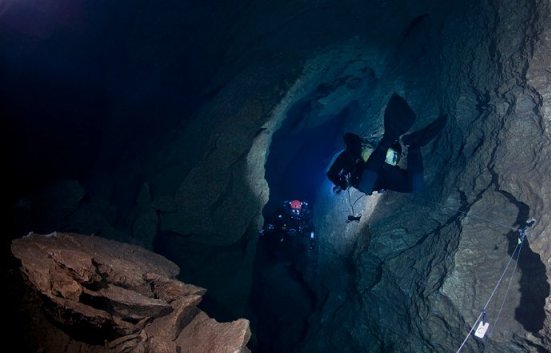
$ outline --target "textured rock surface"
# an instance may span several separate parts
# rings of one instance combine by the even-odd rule
[[[53,233],[48,235],[33,234],[13,241],[12,252],[21,262],[21,269],[37,300],[34,307],[35,319],[29,330],[38,351],[51,352],[191,352],[247,352],[246,344],[251,336],[247,319],[228,323],[219,323],[209,317],[197,307],[206,291],[202,288],[180,282],[174,278],[180,270],[175,264],[158,255],[139,247],[97,237],[63,233]],[[54,321],[56,325],[50,325],[44,317]]]
[[[516,234],[511,230],[532,216],[537,220],[516,271],[508,275],[488,311],[493,333],[485,342],[469,340],[465,350],[508,353],[549,352],[551,345],[551,302],[549,291],[551,271],[550,218],[551,38],[549,0],[436,2],[380,1],[303,1],[283,4],[266,1],[248,2],[242,19],[234,9],[218,24],[224,40],[205,41],[205,67],[193,62],[201,98],[193,114],[172,131],[142,138],[138,146],[124,146],[126,161],[104,175],[99,172],[87,183],[85,199],[80,184],[64,181],[45,191],[32,206],[33,212],[62,226],[146,245],[162,252],[183,266],[183,276],[210,289],[212,306],[231,317],[244,311],[250,286],[256,231],[271,190],[263,176],[275,133],[284,125],[289,111],[303,104],[314,108],[287,131],[296,137],[330,121],[339,120],[334,139],[321,142],[341,149],[340,136],[346,129],[376,138],[381,135],[381,113],[391,92],[403,94],[418,115],[416,128],[430,122],[442,109],[450,114],[450,123],[442,136],[424,149],[428,191],[417,197],[391,194],[361,199],[362,224],[343,223],[349,207],[345,199],[320,190],[316,200],[315,223],[320,236],[319,277],[309,283],[316,312],[304,314],[306,332],[300,332],[297,352],[433,352],[456,351],[494,287],[510,257]],[[85,316],[97,311],[70,302],[79,296],[101,301],[113,297],[117,315],[132,315],[132,322],[118,321],[115,326],[121,332],[133,332],[143,316],[163,314],[168,302],[173,311],[161,320],[179,327],[190,320],[189,303],[171,301],[172,282],[157,278],[152,280],[161,291],[152,301],[143,287],[133,299],[140,309],[129,313],[122,278],[98,292],[74,283],[95,281],[96,272],[83,271],[74,275],[58,275],[56,292],[46,289],[47,294]],[[116,140],[133,117],[122,109],[106,140]],[[65,250],[52,255],[52,261],[63,255],[73,267],[91,268],[89,263]],[[110,344],[117,348],[142,343],[144,336],[133,333]],[[354,99],[360,101],[357,116],[339,116],[343,105]],[[170,329],[149,342],[160,350],[172,348],[163,339],[177,334]],[[217,326],[199,315],[189,328]],[[39,204],[63,206],[49,213],[41,213]],[[105,143],[103,160],[119,149]],[[155,324],[143,330],[145,336],[161,331]],[[96,327],[111,319],[98,313]],[[158,143],[154,152],[142,146]],[[156,58],[153,49],[145,57]],[[189,293],[190,304],[198,299]],[[65,194],[65,202],[55,203]],[[100,266],[102,274],[110,269]]]
[[[439,64],[441,75],[432,79],[442,82],[440,105],[454,116],[444,135],[435,144],[424,149],[429,185],[428,192],[417,197],[406,197],[390,193],[379,202],[369,221],[371,227],[358,231],[355,255],[355,269],[334,286],[327,305],[322,309],[320,331],[314,337],[331,337],[320,341],[313,338],[309,349],[376,352],[385,351],[412,352],[456,351],[489,298],[511,256],[517,236],[512,230],[532,216],[538,220],[521,255],[516,271],[509,269],[486,311],[492,333],[483,343],[471,337],[463,351],[476,351],[484,343],[484,352],[548,352],[551,348],[549,344],[549,279],[551,254],[548,247],[549,201],[549,79],[549,48],[550,10],[548,1],[531,1],[510,3],[489,1],[451,7],[442,24],[441,38],[434,34],[426,36],[442,45]],[[431,113],[426,107],[433,102],[431,93],[421,86],[415,86],[416,93],[406,97],[424,122]],[[410,73],[399,73],[404,86],[414,87],[419,73],[434,75],[436,71],[410,69]],[[346,232],[335,230],[333,220],[326,220],[327,227],[347,239]],[[341,290],[350,281],[354,281],[354,291]],[[329,318],[339,320],[339,329],[330,324]],[[327,281],[337,277],[329,272]]]
[[[369,228],[340,224],[347,205],[322,194],[316,206],[318,230],[323,234],[321,259],[322,285],[328,292],[319,313],[311,319],[312,327],[303,351],[386,351],[411,352],[456,351],[491,294],[516,245],[516,235],[512,230],[531,217],[538,219],[515,271],[510,268],[487,309],[487,318],[492,325],[491,336],[485,340],[486,352],[547,352],[549,348],[549,254],[545,228],[548,222],[549,139],[549,54],[549,43],[549,2],[527,1],[520,5],[489,2],[457,5],[440,14],[437,8],[430,9],[431,16],[417,18],[398,48],[403,61],[371,66],[374,75],[395,83],[393,89],[405,94],[419,116],[418,125],[425,124],[440,106],[454,117],[444,135],[434,144],[424,149],[429,185],[427,192],[414,198],[390,193],[377,202],[370,197],[369,208],[377,204],[375,212],[364,206],[363,213],[371,215]],[[365,115],[376,117],[371,125],[380,125],[380,106],[370,100],[383,101],[390,86],[375,80],[369,90],[370,107]],[[374,133],[363,122],[350,120],[366,135]],[[419,59],[437,65],[430,70],[414,65]],[[422,51],[413,48],[422,38],[432,40]],[[430,88],[434,83],[446,86],[436,98]],[[345,63],[351,50],[344,50],[349,54],[334,55],[340,59],[334,66]],[[482,344],[472,339],[467,342],[467,352]],[[348,269],[348,256],[354,256],[355,269]]]

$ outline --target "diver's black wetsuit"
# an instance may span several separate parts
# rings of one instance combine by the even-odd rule
[[[423,165],[421,152],[419,147],[408,149],[407,162],[407,169],[405,169],[385,163],[386,154],[389,147],[385,144],[383,139],[368,159],[361,175],[357,186],[354,186],[360,191],[370,195],[374,191],[391,190],[406,193],[422,191],[424,187],[423,172]]]
[[[277,209],[265,225],[261,233],[265,249],[274,256],[277,260],[293,259],[293,257],[300,256],[307,250],[313,249],[315,244],[315,239],[314,228],[311,216],[311,211],[307,202],[302,202],[298,200],[294,200],[290,202],[286,200],[281,207]],[[300,207],[294,209],[289,206],[294,202],[300,203]]]
[[[330,181],[341,189],[345,189],[351,185],[355,187],[358,185],[360,177],[365,166],[360,154],[350,151],[348,148],[340,153],[327,172],[327,175]]]
[[[351,186],[368,195],[374,191],[389,190],[406,193],[422,191],[424,187],[423,168],[423,163],[420,149],[436,137],[447,123],[447,114],[443,113],[435,120],[420,130],[411,133],[407,133],[416,119],[415,113],[403,98],[394,93],[389,100],[384,112],[384,136],[364,164],[362,157],[362,141],[359,136],[351,133],[346,133],[343,138],[347,149],[340,154],[327,172],[328,177],[340,190]],[[391,165],[385,162],[388,149],[395,147],[399,139],[408,147],[407,162],[407,170]]]
[[[347,149],[339,155],[329,169],[327,173],[328,178],[336,185],[343,189],[352,186],[364,193],[370,194],[374,191],[391,190],[405,193],[421,191],[424,187],[423,174],[423,163],[420,148],[409,148],[407,159],[407,169],[403,169],[397,166],[391,165],[385,162],[387,150],[392,146],[383,139],[378,145],[364,164],[361,156],[361,152],[355,148],[351,148],[347,143]]]

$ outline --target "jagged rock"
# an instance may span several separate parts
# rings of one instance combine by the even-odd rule
[[[147,327],[147,331],[149,335],[163,337],[171,341],[175,340],[178,335],[181,331],[195,316],[198,312],[197,306],[201,300],[201,296],[197,295],[190,295],[174,301],[172,305],[174,309],[171,313],[160,318]]]
[[[142,331],[140,334],[133,334],[121,337],[106,343],[105,346],[109,353],[144,353],[149,352],[148,336]]]
[[[144,278],[151,283],[153,291],[156,297],[158,297],[168,302],[171,302],[182,297],[183,296],[198,295],[202,296],[207,291],[203,288],[184,283],[164,277],[154,273],[145,273]]]
[[[189,325],[184,328],[176,340],[177,343],[182,349],[181,353],[209,352],[246,353],[250,351],[244,345],[250,338],[251,333],[249,329],[247,320],[240,319],[230,323],[219,323],[209,317],[204,313],[200,312]]]
[[[108,284],[105,288],[101,288],[97,290],[89,290],[84,287],[82,298],[93,303],[108,303],[110,310],[121,317],[136,320],[142,319],[148,317],[158,317],[170,310],[171,306],[166,301],[152,298],[143,295],[135,291]]]
[[[170,146],[170,153],[160,156],[162,165],[171,165],[175,163],[189,164],[189,159],[198,161],[180,181],[179,186],[172,191],[175,211],[160,214],[160,229],[181,234],[190,234],[194,242],[211,246],[230,245],[239,240],[258,216],[257,195],[251,194],[249,182],[243,177],[248,168],[246,159],[258,130],[268,119],[275,104],[282,96],[283,91],[274,91],[274,80],[277,87],[283,85],[282,80],[287,74],[282,66],[266,68],[261,66],[248,69],[223,88],[208,107],[199,111],[196,123],[184,130],[179,131],[176,139]],[[162,169],[151,187],[157,188],[174,178],[172,171]],[[193,151],[194,156],[182,161],[185,156],[181,151]],[[153,204],[167,204],[157,198],[153,197]],[[166,200],[165,194],[158,197]]]
[[[212,282],[223,310],[247,296],[247,272],[252,268],[250,239],[271,190],[264,179],[266,159],[290,106],[319,87],[333,87],[335,92],[312,103],[321,105],[323,114],[296,121],[292,133],[296,136],[330,116],[330,110],[355,97],[366,106],[363,116],[342,122],[335,135],[345,128],[376,137],[381,121],[376,119],[389,93],[395,90],[405,94],[418,114],[417,125],[425,124],[442,109],[450,114],[449,126],[438,141],[425,149],[428,190],[416,200],[389,193],[378,204],[372,196],[356,206],[363,212],[362,223],[342,224],[348,204],[326,192],[317,192],[315,223],[320,232],[321,287],[329,293],[315,293],[321,297],[317,322],[311,319],[303,346],[317,352],[395,351],[400,352],[455,351],[501,272],[501,265],[510,258],[508,234],[473,223],[474,216],[507,223],[505,229],[529,215],[538,218],[527,249],[537,253],[533,269],[520,268],[512,277],[511,292],[500,322],[506,328],[484,347],[486,353],[547,351],[551,341],[551,300],[548,289],[551,259],[548,225],[551,221],[550,171],[551,91],[550,61],[551,33],[549,0],[472,0],[455,2],[359,1],[307,1],[278,3],[262,0],[233,15],[212,16],[217,29],[231,27],[218,42],[204,41],[208,50],[193,46],[199,57],[213,57],[205,63],[189,62],[198,72],[191,81],[198,99],[192,115],[171,133],[132,128],[136,115],[121,109],[115,112],[117,123],[108,125],[98,168],[103,177],[91,175],[91,183],[103,186],[87,190],[101,207],[82,206],[73,213],[82,195],[74,184],[52,189],[56,199],[67,197],[67,206],[49,215],[52,197],[46,197],[43,211],[35,203],[32,210],[56,221],[69,215],[71,230],[84,219],[107,236],[121,238],[131,232],[149,245],[153,237],[171,237],[167,252],[182,263],[196,265],[196,278]],[[139,272],[132,272],[132,261],[94,257],[92,265],[83,257],[81,273],[60,272],[81,265],[76,261],[55,261],[27,270],[48,300],[86,318],[96,315],[98,328],[112,318],[75,300],[98,281],[88,270],[96,268],[99,278],[110,278],[112,286],[133,287],[141,296],[161,298],[177,312],[179,293],[186,290],[161,278],[144,281]],[[159,338],[133,334],[116,345],[122,350],[141,349],[149,343],[169,352],[176,346]],[[525,331],[517,316],[516,307],[537,307],[542,330]],[[338,53],[333,46],[356,34],[363,46],[357,54],[346,48]],[[352,89],[362,82],[357,76],[350,81],[333,73],[355,76],[350,68],[359,67],[360,76],[374,76],[357,96]],[[144,325],[113,318],[118,334],[128,333]],[[168,70],[174,65],[157,65],[164,78],[183,72]],[[127,144],[118,158],[109,158],[118,147],[134,140],[140,145]],[[136,110],[142,107],[125,100],[117,105]],[[188,314],[177,315],[167,322],[186,322]],[[525,294],[533,291],[539,295],[536,306]],[[52,254],[52,260],[70,256],[60,251]],[[321,47],[327,56],[324,64],[317,58]],[[146,180],[151,189],[135,195]],[[159,107],[164,101],[151,98],[150,105]],[[150,15],[138,3],[135,7],[146,17]],[[127,274],[123,276],[111,268],[112,263]],[[175,43],[185,35],[174,30]],[[304,69],[303,61],[310,59],[315,64]],[[164,63],[181,61],[165,55]],[[163,145],[154,153],[147,145]],[[21,202],[21,211],[30,209],[27,202]],[[181,23],[176,6],[173,16]],[[152,48],[139,48],[153,55]],[[186,16],[195,15],[185,7]]]
[[[53,326],[46,320],[37,320],[48,329],[41,328],[36,337],[38,347],[46,352],[61,352],[66,347],[77,347],[81,352],[144,353],[176,352],[183,349],[187,352],[225,352],[246,351],[245,347],[250,336],[248,320],[241,320],[231,323],[217,323],[197,307],[206,289],[176,281],[179,267],[164,258],[139,247],[97,237],[75,234],[53,233],[48,235],[32,234],[12,242],[12,254],[21,261],[21,270],[42,304],[35,309],[58,324]],[[199,337],[207,337],[211,345],[188,336],[190,331]],[[48,332],[48,340],[38,339]],[[201,319],[200,323],[209,322],[201,326],[196,321],[197,316]],[[180,342],[177,337],[184,337]]]

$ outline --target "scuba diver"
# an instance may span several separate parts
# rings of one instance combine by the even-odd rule
[[[387,104],[384,115],[384,135],[375,148],[356,134],[348,133],[344,135],[345,150],[340,153],[327,171],[327,176],[334,185],[333,190],[337,193],[348,188],[353,187],[367,195],[371,195],[374,191],[381,192],[385,190],[391,190],[406,193],[423,191],[424,185],[424,173],[421,148],[434,139],[446,125],[448,115],[444,114],[425,127],[412,133],[406,134],[413,124],[416,117],[414,112],[403,98],[394,93]],[[407,168],[404,169],[397,165],[401,151],[401,145],[407,146]],[[359,220],[359,217],[352,216],[352,220]]]
[[[305,250],[312,250],[315,245],[315,233],[311,218],[311,211],[307,202],[298,200],[284,201],[282,204],[271,217],[260,232],[261,238],[265,240],[270,251],[277,257],[281,257],[282,252],[301,252]]]

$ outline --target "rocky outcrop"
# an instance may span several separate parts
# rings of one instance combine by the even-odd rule
[[[493,334],[484,342],[469,340],[466,348],[475,351],[482,343],[486,352],[543,352],[551,345],[551,300],[548,292],[551,275],[551,248],[548,241],[551,207],[549,183],[551,87],[550,62],[551,13],[548,0],[435,2],[379,1],[303,1],[283,5],[265,0],[228,12],[215,8],[220,15],[210,33],[224,32],[224,40],[211,41],[195,36],[192,43],[204,42],[208,48],[195,63],[198,98],[182,123],[169,132],[142,127],[123,102],[101,150],[117,163],[104,163],[84,186],[70,180],[60,182],[30,200],[20,201],[20,210],[40,216],[28,229],[51,225],[131,241],[161,252],[185,269],[186,280],[209,288],[210,304],[231,316],[240,317],[248,300],[256,236],[263,206],[278,190],[268,183],[268,167],[285,175],[285,161],[268,165],[277,154],[278,132],[301,140],[285,152],[301,162],[309,160],[298,153],[306,146],[305,132],[315,136],[309,143],[339,150],[342,132],[348,130],[377,139],[381,132],[381,113],[391,92],[400,92],[418,114],[416,128],[426,124],[443,110],[450,114],[449,126],[437,141],[423,149],[428,184],[426,193],[415,197],[388,193],[359,200],[355,209],[362,214],[361,224],[344,222],[350,203],[320,187],[316,190],[315,221],[321,253],[315,267],[319,283],[304,281],[291,299],[296,303],[315,304],[315,313],[295,311],[302,319],[295,344],[302,352],[418,352],[455,351],[470,328],[512,254],[516,234],[510,230],[534,216],[537,220],[516,271],[507,275],[488,312]],[[68,258],[67,268],[95,266],[99,270],[55,275],[56,290],[41,282],[49,273],[39,266],[34,280],[44,288],[45,309],[66,305],[70,314],[82,317],[87,326],[109,336],[109,348],[137,347],[143,341],[162,352],[167,338],[177,344],[183,341],[218,343],[201,329],[219,326],[194,310],[197,292],[178,301],[156,295],[141,280],[152,283],[151,275],[142,276],[132,294],[120,279],[103,286],[106,266],[84,261],[69,250],[56,251],[44,265]],[[352,100],[357,100],[361,109],[350,117],[338,114]],[[333,120],[340,124],[326,136],[313,129]],[[49,312],[47,317],[66,324],[65,313]],[[143,113],[150,122],[164,115],[156,110]],[[266,301],[274,310],[273,291],[268,291]],[[279,288],[285,294],[294,282],[293,278]],[[183,68],[162,75],[180,77]],[[177,25],[182,19],[176,11],[171,17]],[[155,108],[164,102],[157,99],[150,102]],[[112,153],[124,144],[126,153]],[[178,32],[180,27],[167,27],[166,32]],[[281,341],[291,342],[285,329]],[[280,338],[268,331],[266,340]],[[157,62],[156,52],[150,50],[151,60]],[[286,271],[274,271],[279,280]],[[102,306],[109,299],[109,311]],[[137,37],[136,48],[144,41]]]
[[[322,255],[333,260],[335,266],[324,267],[324,283],[330,290],[316,323],[311,326],[312,334],[306,340],[304,351],[379,352],[383,351],[412,352],[456,351],[489,298],[513,254],[518,238],[514,230],[532,217],[537,218],[517,265],[512,261],[486,310],[486,320],[490,321],[491,333],[482,341],[471,335],[463,351],[476,351],[484,344],[484,352],[547,352],[549,348],[550,258],[548,237],[549,211],[549,127],[549,54],[550,9],[548,1],[499,2],[485,1],[458,4],[442,13],[430,9],[430,29],[423,31],[423,18],[415,19],[402,47],[407,48],[432,40],[422,55],[422,63],[433,61],[436,66],[431,69],[409,66],[401,67],[399,75],[385,78],[395,83],[396,90],[406,86],[405,95],[418,114],[417,125],[429,122],[432,106],[447,110],[452,118],[446,130],[436,142],[423,149],[427,191],[414,197],[390,192],[382,197],[373,213],[362,210],[369,227],[349,229],[327,215],[342,205],[326,196],[315,206],[324,210],[315,223],[321,234],[330,234],[327,248],[356,240],[355,252],[339,253],[346,259],[341,266],[337,266],[338,257],[328,253]],[[388,88],[377,82],[370,93],[370,99]],[[403,64],[417,62],[414,51],[404,53]],[[437,96],[430,91],[430,82],[440,82]],[[346,263],[347,255],[354,259],[354,267],[347,272]],[[429,85],[418,85],[424,78]],[[433,50],[441,45],[439,54]]]
[[[12,254],[21,261],[21,270],[36,299],[36,313],[31,335],[38,350],[45,352],[132,352],[136,353],[193,352],[248,352],[246,345],[250,337],[249,323],[245,318],[226,323],[218,323],[197,307],[206,289],[175,280],[180,269],[174,263],[158,255],[139,247],[97,237],[63,233],[42,234],[32,234],[12,241]]]

